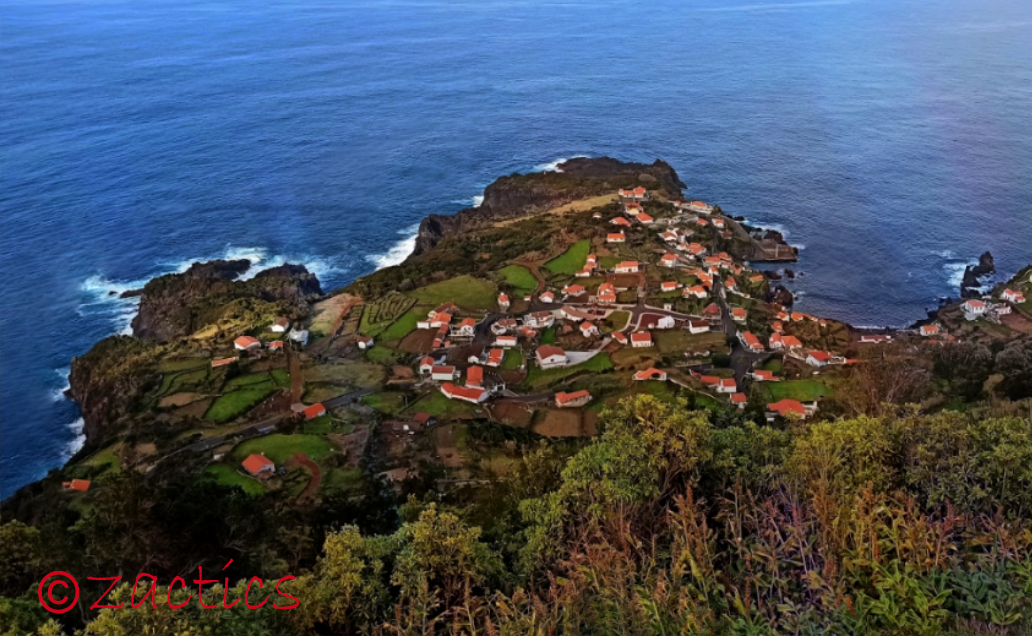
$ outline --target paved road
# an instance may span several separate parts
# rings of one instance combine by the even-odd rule
[[[738,332],[738,326],[731,317],[726,295],[725,288],[721,285],[718,289],[718,302],[721,308],[721,323],[723,332],[734,339],[731,346],[731,364],[736,382],[740,390],[746,376],[752,369],[754,364],[766,358],[768,353],[754,353],[745,349],[737,338]],[[714,281],[715,286],[719,283]]]

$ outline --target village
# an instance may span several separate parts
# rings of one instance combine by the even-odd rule
[[[788,249],[705,202],[670,200],[643,187],[620,190],[580,212],[584,228],[559,255],[507,262],[488,279],[462,275],[405,293],[392,292],[372,302],[344,293],[319,302],[311,318],[292,321],[284,316],[232,339],[232,350],[212,358],[202,376],[209,386],[221,387],[213,400],[177,380],[201,373],[195,366],[180,366],[160,400],[161,409],[190,413],[215,422],[216,429],[195,434],[171,453],[144,461],[147,470],[190,456],[205,457],[203,474],[254,493],[282,489],[300,501],[313,500],[331,485],[349,487],[369,461],[371,440],[378,435],[387,441],[376,465],[395,483],[412,476],[411,465],[419,457],[436,460],[462,478],[504,471],[515,455],[477,442],[480,437],[523,439],[526,432],[552,439],[587,439],[596,433],[598,412],[627,396],[644,393],[666,400],[686,399],[691,407],[757,413],[768,422],[814,418],[848,366],[861,363],[862,349],[901,340],[947,344],[963,331],[956,321],[989,326],[1010,320],[1029,321],[1025,292],[1032,293],[1032,272],[992,297],[965,300],[945,321],[929,321],[911,330],[856,330],[841,322],[801,312],[771,290],[779,275],[730,253],[771,254],[775,263],[789,258]],[[65,488],[79,492],[89,488],[89,480],[74,479]]]

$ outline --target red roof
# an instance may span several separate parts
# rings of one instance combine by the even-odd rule
[[[317,403],[307,407],[303,411],[306,419],[309,420],[322,416],[326,413],[326,409],[322,403]]]
[[[436,365],[432,367],[432,374],[454,374],[455,368],[454,366],[446,365]]]
[[[88,491],[91,485],[91,481],[82,479],[73,479],[68,482],[63,482],[63,487],[67,490],[82,492]]]
[[[573,392],[557,392],[555,395],[556,404],[566,404],[586,397],[591,398],[589,391],[585,390],[580,390]]]
[[[274,340],[269,343],[267,347],[271,350],[276,349],[283,349],[284,345],[283,341],[279,340]],[[372,340],[370,337],[368,340]]]
[[[647,380],[665,377],[666,372],[655,367],[636,372],[634,376],[634,380]]]
[[[539,358],[543,359],[554,356],[565,356],[565,352],[562,348],[552,345],[543,345],[537,349],[537,354]]]
[[[430,356],[426,356],[420,360],[420,367],[427,366],[433,367],[436,361]]]
[[[747,346],[751,348],[763,348],[757,337],[752,333],[748,331],[745,331],[741,333],[742,338]]]
[[[753,372],[754,376],[759,380],[764,381],[771,381],[776,379],[776,378],[772,371],[760,369]]]
[[[801,347],[802,345],[801,341],[797,337],[789,335],[785,335],[787,336],[782,336],[782,342],[784,346],[788,348],[792,348]]]
[[[212,367],[218,367],[230,364],[240,359],[236,357],[228,357],[230,358],[225,358],[213,360],[211,363]]]
[[[709,305],[703,309],[703,315],[720,315],[720,307],[714,303]]]
[[[467,371],[467,386],[475,386],[480,387],[483,383],[483,368],[479,366],[471,366]]]
[[[447,397],[464,399],[472,401],[480,401],[486,392],[482,389],[477,388],[457,386],[451,383],[446,383],[441,384],[441,390]]]
[[[248,336],[240,336],[234,340],[235,346],[245,349],[261,345],[260,341],[254,337]]]
[[[734,404],[743,404],[747,403],[747,397],[744,393],[736,392],[731,395],[731,402]]]
[[[808,356],[819,362],[827,362],[831,360],[832,356],[828,352],[822,351],[812,351]]]
[[[247,457],[242,463],[243,467],[252,475],[258,475],[265,467],[274,468],[276,464],[263,455],[253,454]]]
[[[496,366],[501,364],[504,358],[504,350],[500,349],[491,349],[488,355],[487,364],[490,365]]]
[[[721,387],[732,387],[732,388],[736,386],[736,381],[732,378],[721,378],[718,384]]]
[[[426,424],[430,420],[432,416],[425,412],[416,412],[412,417],[413,421],[419,424]]]
[[[802,417],[806,415],[806,410],[802,403],[796,400],[788,399],[784,399],[774,403],[768,404],[768,410],[781,414],[781,415],[794,414]]]
[[[632,342],[650,342],[652,341],[650,332],[645,331],[639,332],[632,332],[631,337]]]

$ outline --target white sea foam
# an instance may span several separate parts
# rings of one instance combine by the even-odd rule
[[[375,265],[378,270],[400,264],[414,251],[419,225],[415,224],[407,228],[397,231],[405,237],[398,241],[384,253],[367,255],[365,259]]]
[[[67,399],[65,393],[70,387],[69,379],[70,373],[70,367],[66,367],[62,369],[55,369],[54,371],[62,383],[61,388],[54,389],[51,394],[54,402],[60,402]]]
[[[484,195],[477,195],[472,197],[472,203],[474,208],[479,208],[482,204],[484,200]]]
[[[562,172],[558,166],[562,163],[575,158],[584,158],[588,155],[575,155],[571,157],[560,158],[552,162],[535,165],[533,169],[534,172]]]
[[[932,251],[935,255],[945,259],[951,259],[955,257],[955,254],[953,250],[945,249],[947,250],[936,251]]]
[[[83,432],[85,424],[83,417],[80,417],[67,426],[76,436],[65,448],[62,453],[62,463],[66,462],[73,456],[83,448],[86,438]]]
[[[945,265],[944,268],[946,270],[950,287],[958,290],[963,281],[963,277],[968,263],[962,262],[950,262]]]

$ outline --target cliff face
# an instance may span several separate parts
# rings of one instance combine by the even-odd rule
[[[622,162],[608,157],[572,159],[558,165],[560,172],[549,172],[526,174],[515,174],[500,178],[487,187],[481,207],[464,209],[452,216],[430,215],[421,222],[413,255],[424,254],[448,235],[460,233],[499,221],[529,216],[579,199],[611,193],[620,188],[631,188],[639,185],[662,192],[668,197],[679,198],[682,189],[686,187],[670,165],[657,159],[653,164]]]
[[[258,273],[253,279],[246,281],[232,281],[249,267],[242,267],[239,261],[220,261],[212,263],[194,264],[187,272],[159,277],[149,282],[142,291],[139,311],[132,323],[133,333],[136,337],[159,342],[167,342],[189,335],[208,324],[216,323],[220,313],[227,304],[237,299],[255,299],[270,303],[280,303],[284,313],[300,315],[307,311],[307,300],[322,293],[318,279],[303,266],[287,264]]]

